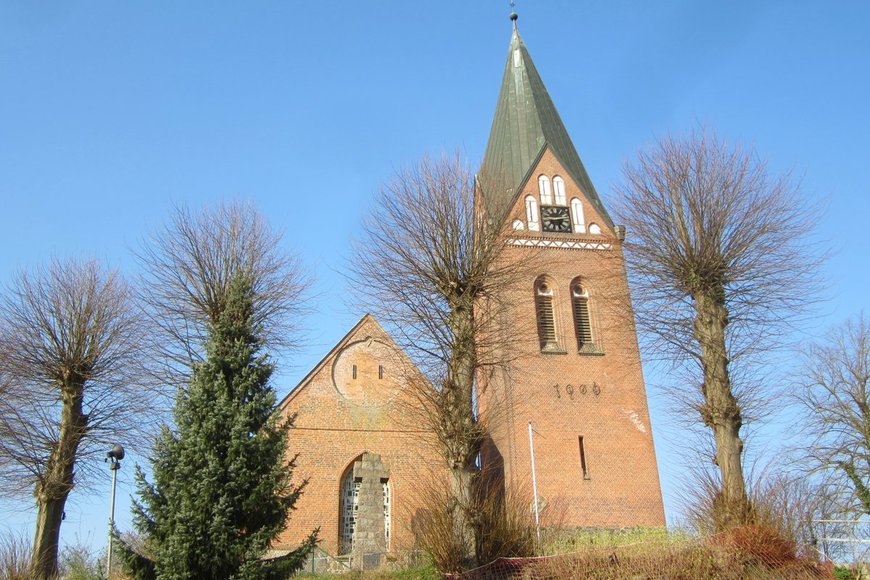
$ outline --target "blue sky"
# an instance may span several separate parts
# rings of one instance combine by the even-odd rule
[[[284,395],[360,316],[342,301],[348,290],[341,275],[360,221],[380,183],[423,154],[461,149],[476,167],[486,144],[509,41],[508,1],[473,0],[344,2],[263,2],[0,2],[0,282],[18,268],[40,263],[54,255],[96,256],[132,275],[136,271],[130,250],[179,203],[192,205],[236,198],[254,201],[316,276],[314,312],[307,321],[309,346],[291,360],[283,360],[276,387]],[[520,31],[605,205],[626,161],[661,135],[707,124],[726,138],[753,144],[776,172],[793,172],[809,197],[824,200],[817,230],[836,252],[808,285],[821,288],[828,299],[810,330],[818,331],[864,308],[870,279],[864,236],[870,214],[870,113],[870,34],[870,4],[865,2],[753,1],[580,2],[575,0],[519,1]],[[680,471],[672,442],[680,439],[679,427],[665,415],[658,385],[667,378],[648,372],[654,426],[669,518],[677,518]],[[109,470],[104,486],[74,492],[63,530],[64,541],[104,546]],[[0,501],[0,527],[30,530],[33,514],[10,502]],[[131,465],[127,461],[120,478],[118,520],[126,526]]]

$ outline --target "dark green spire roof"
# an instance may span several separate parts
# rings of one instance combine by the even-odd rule
[[[547,145],[605,220],[612,226],[612,222],[603,206],[532,60],[514,24],[508,56],[495,114],[484,159],[479,176],[479,182],[487,206],[497,213],[506,204],[512,204],[518,193],[517,189],[527,178]]]

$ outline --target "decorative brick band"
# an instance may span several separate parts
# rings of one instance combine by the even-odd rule
[[[612,249],[612,244],[603,242],[594,242],[574,241],[539,239],[508,238],[505,244],[517,246],[531,247],[556,248],[582,250],[587,250],[608,251]]]

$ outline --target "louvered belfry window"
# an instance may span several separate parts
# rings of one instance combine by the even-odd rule
[[[589,298],[588,293],[580,283],[576,283],[572,285],[572,292],[573,314],[575,330],[577,339],[578,350],[588,350],[594,347],[589,308]]]
[[[556,335],[554,305],[554,294],[552,288],[548,285],[546,281],[542,280],[536,284],[535,293],[537,321],[540,345],[541,351],[555,351],[559,350]]]

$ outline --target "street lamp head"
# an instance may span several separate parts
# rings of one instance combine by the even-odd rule
[[[120,444],[115,444],[112,448],[107,454],[107,458],[114,459],[115,461],[119,461],[123,459],[125,455],[124,449]]]

